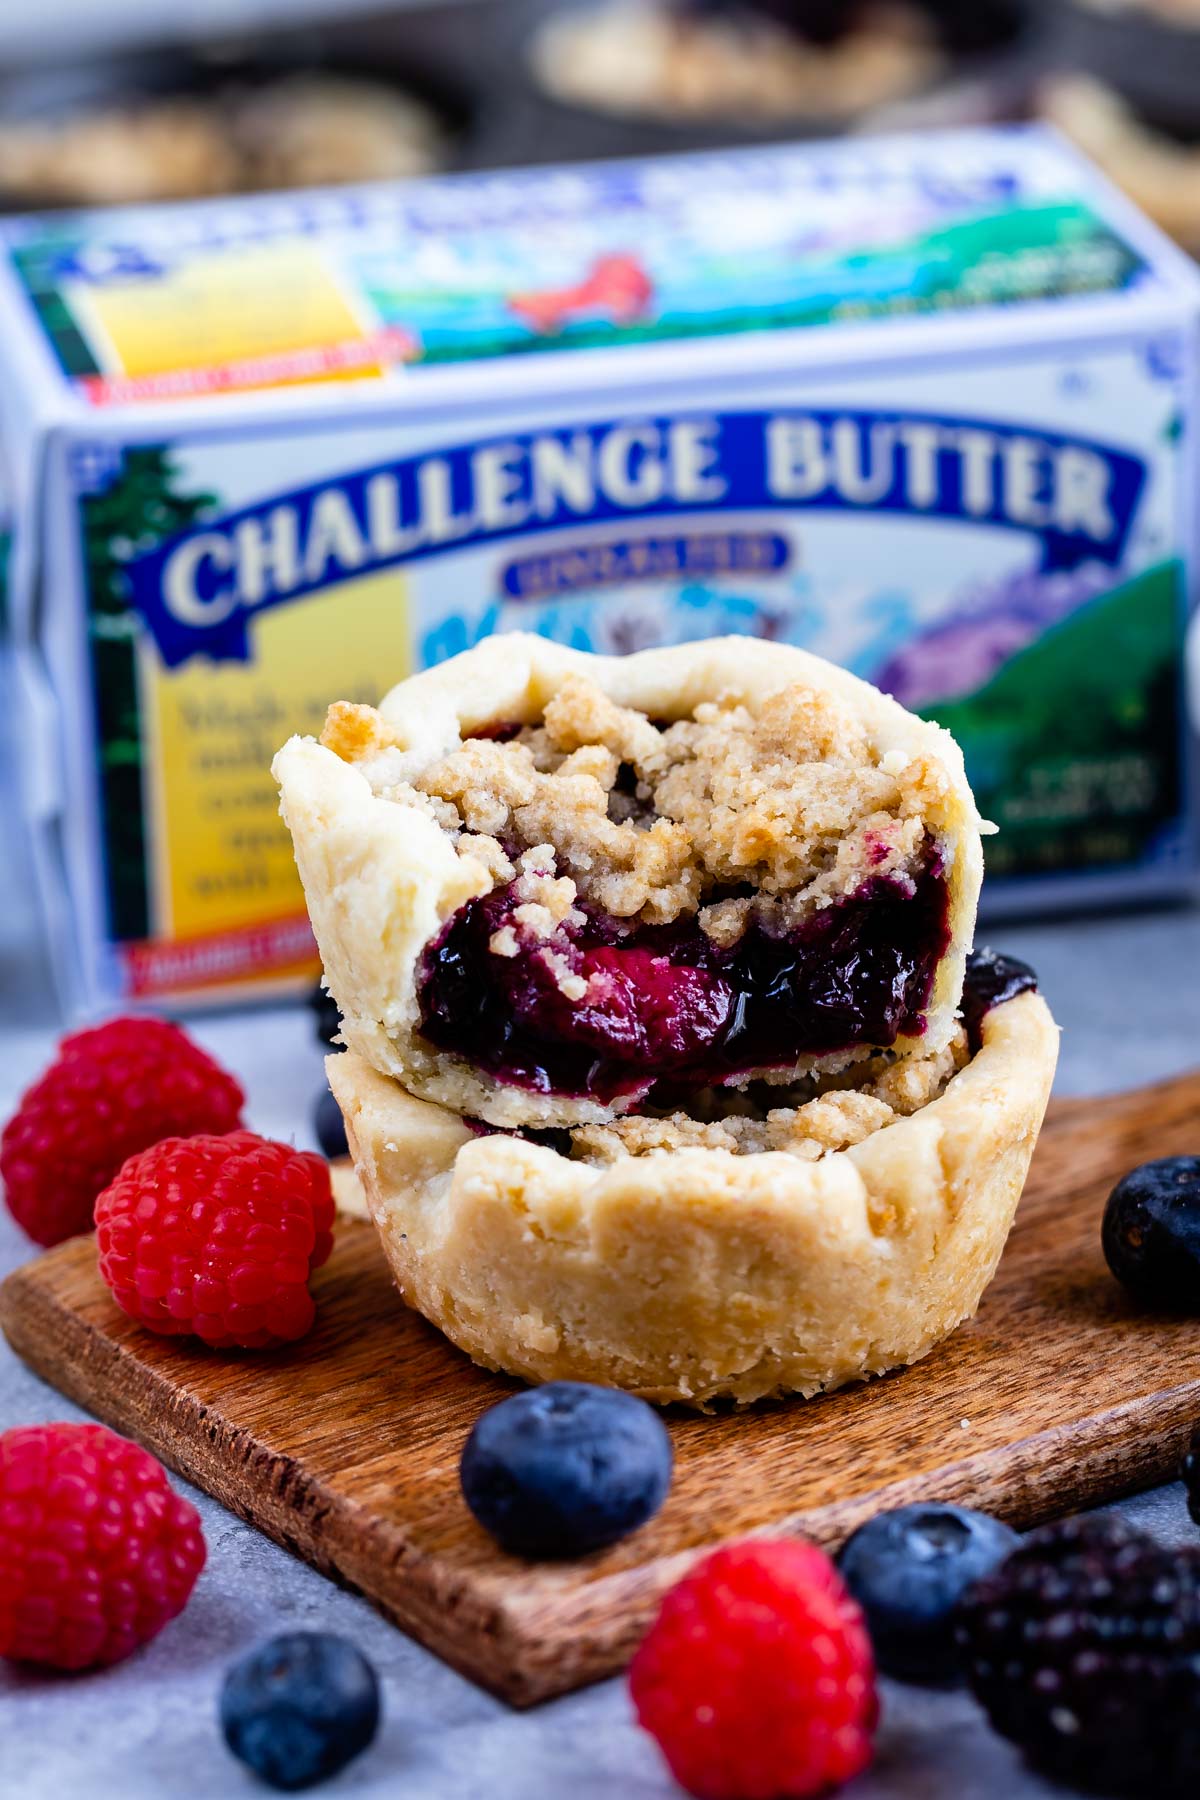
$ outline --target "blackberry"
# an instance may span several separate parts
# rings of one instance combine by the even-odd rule
[[[1171,1551],[1112,1516],[1070,1519],[1031,1534],[1002,1565],[971,1588],[960,1609],[959,1640],[968,1680],[996,1730],[1020,1746],[1031,1763],[1057,1779],[1097,1792],[1147,1797],[1194,1793],[1200,1778],[1200,1551]]]
[[[1177,1156],[1143,1163],[1121,1179],[1108,1198],[1102,1225],[1102,1247],[1111,1272],[1142,1302],[1192,1312],[1200,1311],[1200,1157]]]

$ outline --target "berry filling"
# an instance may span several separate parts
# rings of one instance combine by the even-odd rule
[[[988,948],[973,950],[967,961],[962,1009],[972,1055],[981,1048],[983,1019],[994,1008],[1028,991],[1038,991],[1038,978],[1031,966],[1018,959],[998,953]]]
[[[939,962],[949,945],[948,888],[940,861],[932,856],[915,877],[872,876],[849,896],[818,910],[794,930],[775,935],[754,917],[733,945],[714,943],[691,916],[663,925],[632,926],[589,905],[557,931],[552,949],[514,922],[519,899],[511,882],[461,907],[426,953],[419,977],[421,1032],[438,1049],[462,1056],[500,1080],[541,1093],[588,1097],[604,1103],[629,1094],[646,1094],[660,1079],[695,1087],[719,1085],[753,1070],[787,1067],[803,1059],[868,1045],[887,1049],[901,1036],[921,1036]],[[493,948],[498,933],[510,940],[505,954]]]

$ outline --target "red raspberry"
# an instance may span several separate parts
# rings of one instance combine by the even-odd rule
[[[58,1423],[10,1429],[0,1435],[0,1655],[71,1671],[116,1662],[150,1639],[184,1608],[205,1561],[206,1551],[197,1510],[174,1492],[161,1465],[146,1451],[99,1425]]]
[[[318,1156],[240,1130],[229,1135],[170,1138],[129,1159],[97,1201],[95,1211],[100,1271],[123,1311],[161,1335],[194,1334],[214,1348],[263,1348],[298,1339],[310,1329],[316,1312],[307,1279],[331,1252],[334,1209],[328,1165]]]
[[[872,1757],[872,1735],[878,1716],[872,1649],[862,1617],[829,1559],[818,1549],[797,1540],[748,1541],[720,1549],[695,1567],[667,1596],[631,1667],[630,1688],[640,1724],[655,1737],[677,1781],[699,1800],[803,1800],[841,1785],[867,1767]]]
[[[47,1246],[91,1230],[95,1199],[128,1157],[170,1135],[231,1131],[240,1124],[244,1096],[240,1085],[175,1025],[157,1019],[120,1018],[64,1038],[57,1058],[24,1096],[0,1139],[0,1167],[8,1208],[34,1242]]]

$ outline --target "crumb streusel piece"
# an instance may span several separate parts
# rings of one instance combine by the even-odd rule
[[[680,1110],[629,1113],[607,1124],[575,1127],[570,1134],[570,1153],[574,1159],[607,1164],[624,1157],[660,1154],[687,1148],[717,1149],[740,1155],[780,1152],[811,1162],[852,1147],[901,1117],[912,1116],[943,1093],[949,1081],[970,1061],[966,1030],[961,1028],[952,1043],[938,1053],[897,1062],[877,1057],[837,1076],[813,1076],[793,1095],[773,1095],[769,1105],[757,1104],[750,1094],[711,1089]]]

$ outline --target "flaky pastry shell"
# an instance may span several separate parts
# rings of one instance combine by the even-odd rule
[[[981,1048],[936,1099],[851,1148],[809,1163],[780,1152],[750,1155],[695,1148],[629,1158],[601,1169],[512,1135],[480,1135],[449,1110],[414,1097],[355,1053],[331,1056],[327,1066],[369,1209],[403,1297],[478,1363],[535,1382],[568,1377],[621,1387],[660,1403],[750,1402],[784,1393],[812,1394],[919,1360],[976,1310],[1007,1240],[1044,1114],[1056,1065],[1058,1032],[1044,1000],[1027,992],[995,1008],[983,1021]]]

